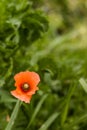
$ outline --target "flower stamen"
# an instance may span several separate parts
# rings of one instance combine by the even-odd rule
[[[29,84],[25,83],[22,85],[22,90],[25,92],[27,92],[30,88]]]

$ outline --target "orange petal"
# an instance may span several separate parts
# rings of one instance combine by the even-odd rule
[[[23,83],[25,82],[23,76],[24,76],[24,72],[21,72],[17,74],[14,76],[15,82],[16,80],[15,86],[19,86]]]
[[[32,82],[32,86],[33,85],[37,86],[40,81],[40,78],[38,74],[34,72],[29,72],[30,78]]]
[[[27,92],[27,95],[31,95],[35,94],[35,93],[39,88],[35,86],[34,88],[31,88],[31,90]]]
[[[35,94],[36,90],[38,90],[37,84],[40,82],[40,78],[38,74],[34,72],[26,71],[25,72],[21,72],[17,74],[14,76],[15,82],[15,86],[17,87],[16,90],[11,91],[11,94],[20,100],[26,102],[24,103],[29,103],[33,94]],[[29,84],[30,88],[28,92],[26,92],[22,91],[21,86],[25,83]]]
[[[13,90],[12,92],[11,90],[11,94],[15,97],[22,101],[24,101],[26,103],[30,103],[31,98],[32,96],[31,95],[23,94],[19,94],[17,90]]]
[[[25,72],[21,72],[15,75],[14,77],[15,81],[16,81],[15,86],[20,86],[21,84],[26,82],[26,83],[30,84],[31,87],[35,86],[40,82],[40,78],[38,74],[34,72],[26,71]]]

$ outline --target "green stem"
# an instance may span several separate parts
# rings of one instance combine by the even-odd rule
[[[5,129],[6,130],[12,130],[12,128],[15,122],[15,120],[18,114],[19,109],[21,105],[21,101],[19,100],[18,100],[12,113],[10,120]]]
[[[34,120],[36,117],[38,113],[41,108],[43,103],[47,97],[49,95],[45,94],[41,99],[37,105],[35,110],[32,116],[26,129],[24,130],[29,130],[30,126],[34,121]]]

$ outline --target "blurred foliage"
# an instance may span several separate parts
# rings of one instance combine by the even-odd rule
[[[43,0],[21,0],[12,0],[1,0],[0,3],[0,63],[1,61],[0,68],[0,130],[4,130],[8,122],[13,109],[16,102],[16,99],[10,95],[10,90],[14,90],[14,81],[13,76],[18,72],[26,70],[35,71],[39,73],[41,78],[40,89],[33,97],[30,104],[23,103],[19,112],[18,117],[15,122],[14,126],[12,130],[23,130],[29,126],[29,129],[36,130],[34,129],[47,130],[86,130],[87,126],[87,101],[86,103],[87,96],[81,87],[78,81],[81,77],[87,80],[87,59],[86,61],[87,54],[86,50],[87,44],[87,13],[87,0],[73,0],[75,1],[67,0]],[[43,97],[47,94],[46,98]],[[49,30],[48,27],[48,22],[49,24]]]
[[[64,32],[64,28],[65,30],[72,29],[75,25],[76,24],[80,22],[83,22],[84,18],[86,21],[87,19],[86,15],[87,17],[86,11],[87,13],[87,0],[73,0],[75,1],[67,0],[60,0],[62,1],[58,0],[54,0],[54,1],[51,0],[51,3],[50,5],[53,4],[53,6],[51,6],[51,9],[57,13],[59,16],[60,14],[61,20],[61,28],[58,29],[59,34],[60,33]]]
[[[21,2],[20,0],[16,2],[15,0],[13,1],[8,0],[10,1],[6,1],[8,2],[2,1],[0,2],[3,9],[0,15],[1,15],[0,25],[2,28],[0,30],[0,55],[2,55],[2,57],[0,59],[1,63],[2,61],[3,63],[1,66],[0,73],[4,73],[1,71],[4,70],[5,73],[7,71],[3,69],[11,64],[10,63],[10,61],[11,57],[13,61],[13,56],[19,51],[21,51],[21,53],[25,53],[26,51],[26,47],[30,45],[36,40],[41,37],[42,37],[43,33],[43,32],[47,31],[48,25],[48,23],[44,15],[41,11],[36,9],[35,12],[33,8],[32,9],[32,5],[31,1],[28,1],[24,0]],[[7,63],[8,61],[8,65]]]

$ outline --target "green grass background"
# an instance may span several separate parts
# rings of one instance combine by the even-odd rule
[[[41,80],[39,87],[39,91],[33,96],[30,104],[23,103],[18,114],[18,117],[15,122],[12,130],[61,130],[87,130],[87,94],[82,87],[79,81],[80,78],[84,78],[87,82],[87,23],[87,0],[73,0],[75,1],[67,0],[44,0],[37,0],[37,2],[33,0],[12,0],[1,0],[0,3],[0,130],[4,130],[8,122],[17,100],[11,96],[10,91],[15,89],[14,84],[14,80],[13,78],[16,73],[27,70],[34,71],[40,74]]]

